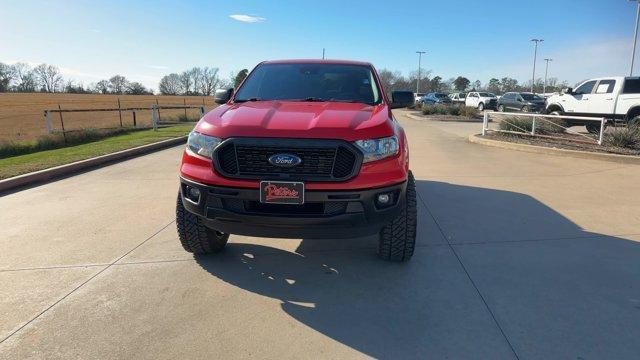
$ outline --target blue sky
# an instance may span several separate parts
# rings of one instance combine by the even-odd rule
[[[484,83],[492,77],[510,76],[526,82],[531,76],[533,48],[529,40],[534,37],[546,39],[539,49],[538,74],[543,75],[543,58],[552,57],[549,75],[572,83],[588,77],[628,74],[635,17],[635,5],[624,0],[448,1],[290,1],[56,1],[0,0],[0,62],[50,63],[60,67],[65,76],[89,83],[119,73],[155,89],[162,74],[181,71],[192,66],[218,66],[223,77],[244,67],[249,69],[264,59],[319,58],[324,46],[328,58],[368,60],[379,69],[399,70],[406,74],[417,69],[416,49],[429,52],[423,57],[423,68],[445,78],[461,75]]]

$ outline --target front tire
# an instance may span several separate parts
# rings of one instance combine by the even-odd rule
[[[409,172],[407,184],[405,205],[400,214],[385,226],[380,232],[378,252],[379,257],[385,260],[392,261],[407,261],[412,257],[415,248],[417,221],[417,204],[415,182],[413,175]]]
[[[228,240],[229,235],[207,228],[204,224],[201,218],[191,213],[184,208],[180,194],[178,194],[176,209],[176,222],[179,239],[183,248],[188,252],[196,254],[204,254],[220,252],[225,246]]]
[[[478,105],[478,109],[479,111],[483,111],[484,109],[484,105],[483,103],[479,103]]]
[[[504,112],[505,110],[504,105],[499,105],[497,109],[499,113],[500,112]]]
[[[528,113],[530,112],[530,108],[527,106],[525,106],[520,110],[524,113]]]

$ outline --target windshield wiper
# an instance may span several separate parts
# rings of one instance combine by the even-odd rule
[[[236,103],[240,103],[250,101],[248,102],[261,101],[261,99],[256,97],[251,97],[253,98],[243,99],[237,99],[233,101]]]
[[[334,102],[353,103],[360,103],[369,105],[373,105],[373,103],[370,103],[359,100],[351,99],[337,99],[332,98],[327,100],[327,101]]]

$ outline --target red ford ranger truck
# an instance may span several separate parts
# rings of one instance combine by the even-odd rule
[[[408,145],[404,130],[394,118],[391,109],[413,104],[412,92],[393,92],[391,102],[386,96],[373,65],[363,62],[322,60],[263,61],[253,69],[238,89],[217,90],[214,100],[221,105],[205,115],[190,133],[180,168],[180,192],[177,200],[176,219],[179,238],[185,250],[194,253],[212,253],[222,250],[231,234],[264,237],[312,239],[333,238],[351,238],[376,234],[379,238],[378,254],[381,258],[393,261],[409,260],[414,251],[417,215],[415,182],[409,167]]]

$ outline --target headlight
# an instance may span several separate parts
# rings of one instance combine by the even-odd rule
[[[219,146],[221,139],[214,137],[205,135],[195,131],[193,131],[188,135],[187,145],[187,149],[194,153],[207,158],[211,159],[213,151],[218,144]]]
[[[398,154],[398,140],[396,136],[386,137],[386,138],[362,140],[355,141],[354,144],[364,153],[364,163],[379,160]]]

